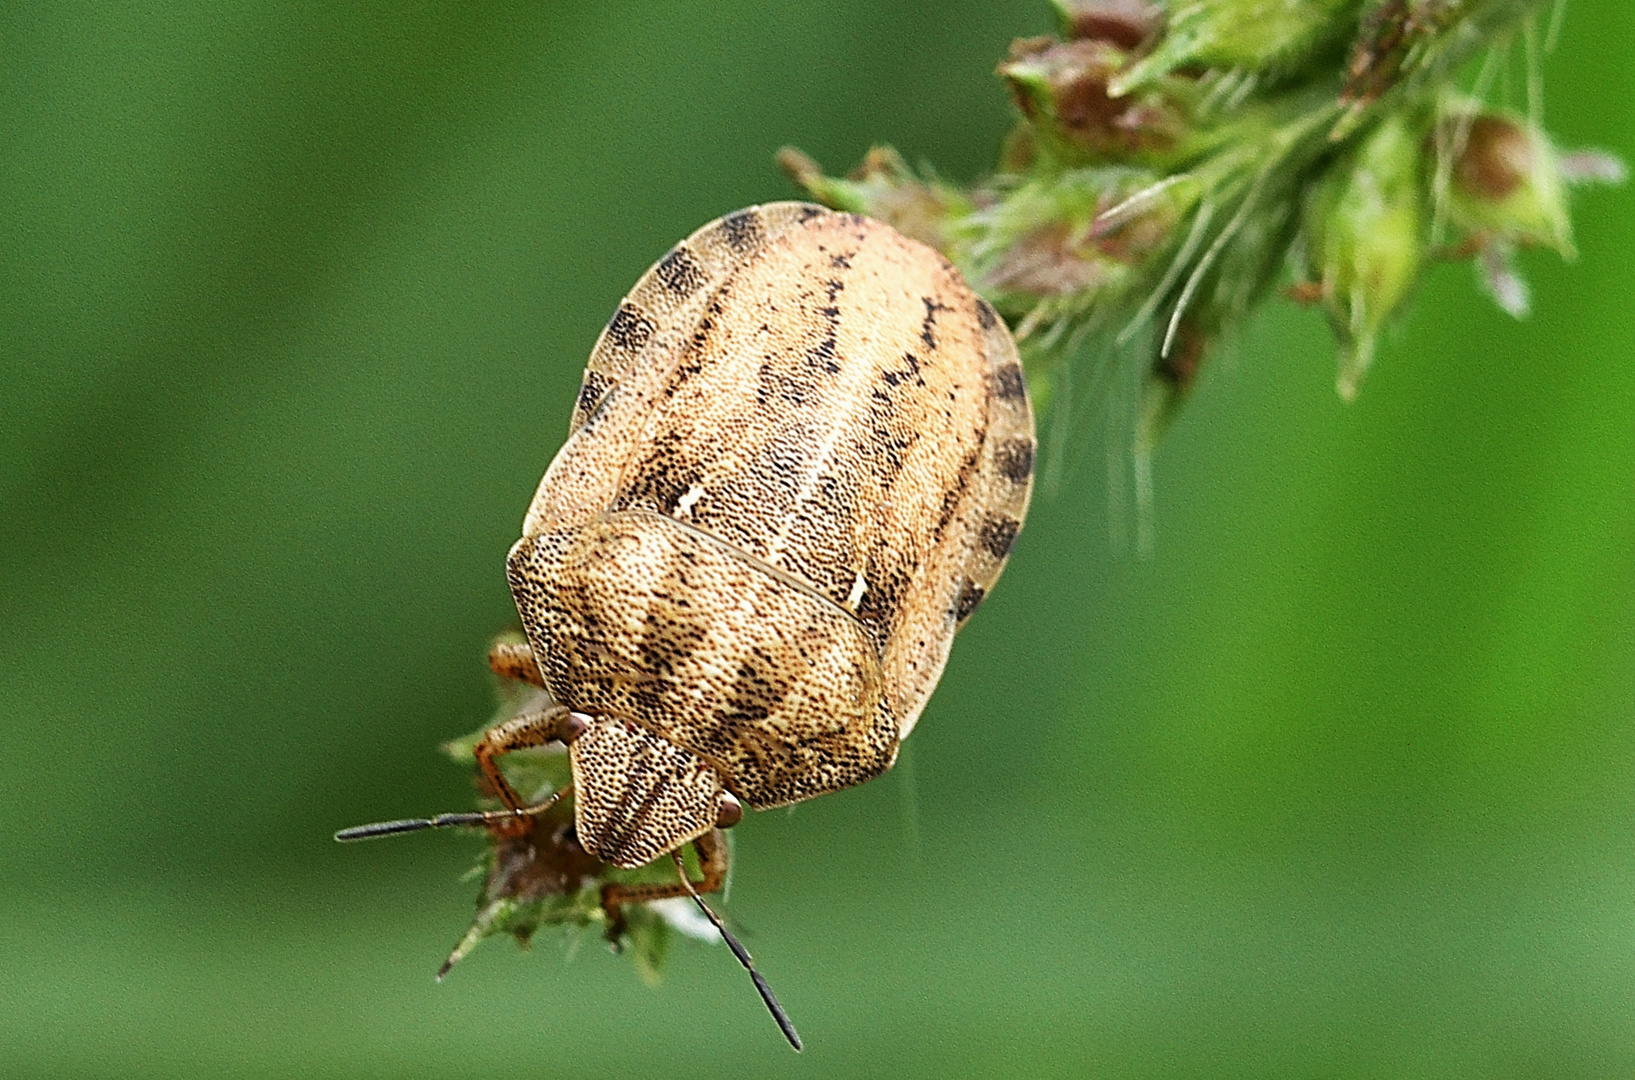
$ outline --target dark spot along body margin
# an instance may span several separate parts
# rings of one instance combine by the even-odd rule
[[[655,267],[655,274],[666,290],[677,296],[689,296],[705,285],[708,279],[703,267],[685,246],[677,245]]]
[[[656,329],[655,323],[628,302],[622,302],[608,323],[605,332],[608,341],[624,352],[631,353],[639,352],[648,343]]]
[[[599,373],[586,369],[577,402],[578,409],[587,416],[598,405],[612,384],[611,380]]]
[[[720,220],[720,228],[730,247],[736,252],[742,253],[756,247],[762,242],[763,232],[759,217],[753,209],[745,209],[726,216]]]
[[[984,330],[992,330],[998,325],[999,319],[997,313],[988,301],[978,297],[975,306],[978,322]]]
[[[981,603],[985,595],[985,591],[968,577],[962,581],[960,590],[956,598],[953,613],[957,622],[962,623],[969,618]]]
[[[997,397],[1006,401],[1017,401],[1025,398],[1026,390],[1024,373],[1018,365],[1010,364],[997,369],[995,393]]]
[[[999,446],[995,454],[995,465],[999,472],[1010,481],[1017,484],[1025,483],[1032,474],[1034,462],[1034,446],[1031,440],[1019,439],[1012,439]]]
[[[1003,560],[1008,556],[1021,526],[1019,521],[1006,515],[990,515],[983,520],[979,535],[980,542],[996,559]]]

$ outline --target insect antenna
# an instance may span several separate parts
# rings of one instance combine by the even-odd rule
[[[753,957],[728,929],[722,920],[708,905],[696,890],[688,876],[679,851],[672,852],[682,884],[697,906],[718,931],[736,958],[749,974],[764,1003],[790,1045],[798,1052],[803,1049],[802,1041],[792,1022],[769,985],[753,964]]]
[[[342,829],[334,834],[334,840],[341,842],[351,842],[428,829],[483,825],[495,825],[523,817],[537,815],[551,808],[573,788],[568,783],[540,803],[525,808],[475,812],[447,813],[428,818],[402,819],[368,824]]]

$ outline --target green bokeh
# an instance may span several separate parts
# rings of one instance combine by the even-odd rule
[[[469,785],[435,750],[488,715],[485,640],[514,618],[500,567],[537,478],[561,436],[584,354],[625,287],[676,238],[725,210],[794,194],[770,159],[788,141],[841,168],[883,139],[964,179],[988,162],[1009,114],[991,67],[1009,39],[1050,25],[1044,2],[577,5],[21,4],[0,11],[0,1070],[5,1076],[1117,1076],[1602,1077],[1635,1073],[1635,220],[1627,190],[1578,200],[1578,263],[1528,258],[1537,316],[1516,324],[1479,296],[1464,264],[1433,272],[1353,407],[1332,393],[1332,346],[1316,312],[1269,309],[1215,366],[1158,456],[1158,554],[1142,562],[1111,549],[1101,435],[1090,421],[1065,433],[1061,485],[1040,497],[1005,581],[965,635],[899,771],[871,785],[744,823],[730,908],[808,1041],[804,1057],[789,1054],[724,949],[684,945],[656,992],[590,941],[566,964],[551,940],[530,955],[490,942],[438,987],[430,975],[470,916],[472,838],[433,835],[343,849],[328,839],[338,825],[465,806]],[[1546,70],[1550,124],[1564,142],[1635,151],[1630,64],[1635,8],[1612,0],[1578,0]]]

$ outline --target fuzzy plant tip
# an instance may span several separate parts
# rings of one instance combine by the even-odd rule
[[[1055,0],[1058,34],[1014,40],[997,67],[1018,113],[990,174],[964,185],[910,167],[894,148],[877,147],[847,176],[831,176],[811,157],[787,147],[778,159],[797,185],[831,207],[869,214],[941,250],[1004,315],[1016,332],[1040,401],[1049,399],[1060,368],[1077,356],[1111,358],[1124,372],[1101,380],[1108,386],[1145,386],[1135,416],[1134,444],[1148,447],[1169,423],[1219,345],[1265,297],[1283,296],[1322,312],[1336,338],[1336,388],[1347,401],[1357,396],[1384,332],[1401,315],[1424,268],[1434,260],[1470,260],[1485,291],[1508,313],[1525,314],[1529,295],[1514,254],[1533,247],[1572,257],[1571,188],[1624,180],[1625,164],[1602,150],[1561,150],[1541,124],[1539,69],[1559,4],[1538,0],[1321,0],[1298,4],[1248,0]],[[1495,71],[1520,65],[1526,100],[1505,101]]]

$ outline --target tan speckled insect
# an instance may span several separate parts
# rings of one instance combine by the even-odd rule
[[[941,674],[954,636],[999,576],[1028,507],[1035,444],[1032,414],[1014,343],[1005,325],[942,255],[876,221],[795,202],[739,210],[696,231],[651,268],[619,306],[590,355],[567,441],[543,477],[506,566],[528,642],[492,652],[494,670],[545,688],[556,704],[491,727],[475,748],[479,766],[508,809],[366,826],[338,834],[348,840],[444,824],[504,824],[557,801],[526,807],[498,771],[497,755],[558,740],[570,746],[576,841],[603,862],[630,869],[699,842],[705,881],[610,887],[605,906],[687,894],[721,927],[697,893],[719,887],[713,830],[738,821],[741,803],[764,810],[861,783],[890,768]],[[796,1049],[800,1041],[758,974],[749,970]]]

